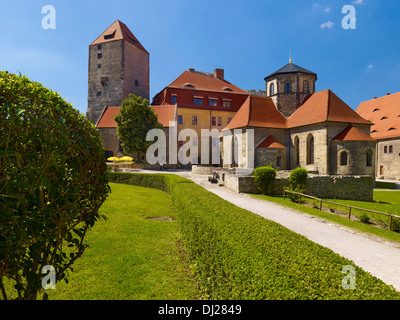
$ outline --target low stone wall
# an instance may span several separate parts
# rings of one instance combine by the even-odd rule
[[[328,176],[310,175],[308,179],[308,185],[305,193],[320,198],[337,199],[350,200],[373,201],[374,178],[370,176]],[[225,173],[220,179],[220,183],[223,183],[225,187],[239,193],[248,193],[259,194],[261,193],[255,185],[253,176],[240,176],[228,173]],[[284,178],[277,178],[274,183],[269,189],[269,194],[276,195],[282,195],[285,187],[289,185],[288,179]]]

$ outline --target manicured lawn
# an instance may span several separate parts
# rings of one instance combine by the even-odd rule
[[[108,217],[107,221],[98,222],[87,236],[87,240],[90,246],[79,260],[74,264],[74,271],[70,273],[70,279],[68,285],[63,281],[57,282],[55,290],[47,290],[50,299],[103,300],[144,300],[197,299],[199,294],[195,287],[194,281],[189,272],[184,256],[181,252],[180,237],[177,221],[158,221],[148,219],[167,217],[175,219],[170,195],[158,190],[140,187],[110,183],[112,192],[100,210]]]
[[[288,199],[284,200],[282,196],[274,196],[250,195],[256,198],[269,201],[298,210],[330,221],[335,222],[360,231],[382,237],[392,241],[396,241],[400,242],[400,233],[394,232],[368,224],[362,223],[358,221],[349,220],[346,216],[342,216],[328,212],[320,211],[318,209],[306,206],[304,204],[300,205],[291,201]],[[387,213],[391,213],[395,215],[400,215],[400,192],[396,191],[374,191],[374,202],[331,199],[325,199],[331,201],[348,205]],[[368,213],[369,217],[377,219],[382,225],[388,223],[388,217]],[[341,209],[345,211],[347,210],[342,207],[337,206],[324,204],[324,208],[329,207],[336,211]],[[354,209],[352,213],[357,216],[362,213]],[[313,203],[310,199],[306,202]]]

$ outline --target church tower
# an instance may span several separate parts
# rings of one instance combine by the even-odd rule
[[[302,104],[306,96],[315,93],[315,83],[317,80],[317,74],[296,65],[292,63],[292,59],[290,58],[289,64],[275,72],[265,78],[266,84],[267,96],[272,98],[278,110],[288,119]]]
[[[103,110],[106,106],[120,106],[122,102],[132,93],[149,100],[149,54],[124,23],[117,20],[93,42],[89,46],[88,94],[88,103],[87,116],[95,125],[100,117]]]

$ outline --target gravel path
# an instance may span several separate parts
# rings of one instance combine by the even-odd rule
[[[330,249],[342,256],[354,262],[356,265],[400,291],[400,244],[395,242],[391,242],[381,238],[367,235],[334,223],[269,202],[253,198],[244,194],[238,194],[228,189],[208,182],[208,176],[195,175],[188,172],[173,172],[191,180],[224,199],[240,207],[276,222],[293,231],[306,237],[312,241]]]

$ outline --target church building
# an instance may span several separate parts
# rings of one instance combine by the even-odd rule
[[[294,64],[290,60],[288,64],[265,78],[267,97],[253,96],[249,97],[229,124],[224,130],[242,129],[243,133],[234,139],[242,139],[242,150],[234,150],[238,143],[233,139],[227,154],[231,154],[229,161],[224,160],[224,166],[232,166],[230,159],[235,159],[235,152],[240,153],[245,160],[246,142],[249,141],[245,129],[254,129],[254,138],[255,150],[254,163],[255,167],[270,165],[279,170],[291,170],[300,166],[323,175],[366,175],[375,176],[375,151],[376,141],[370,135],[371,122],[363,118],[352,109],[330,90],[315,92],[316,74]],[[233,167],[250,167],[252,164],[245,162],[241,164],[233,163]]]

